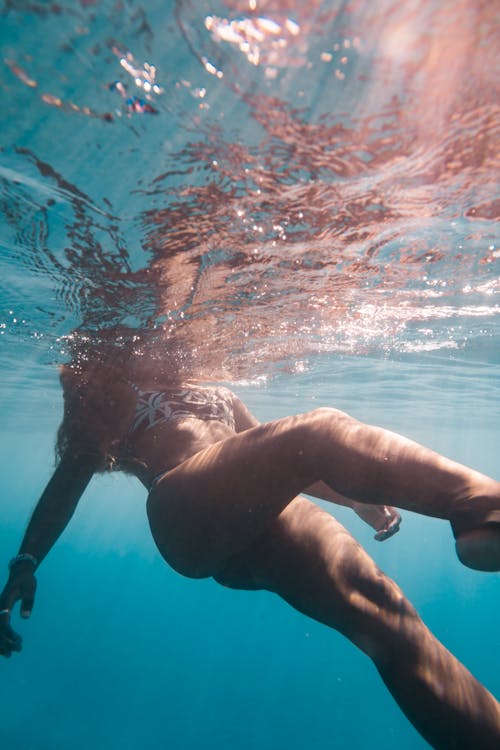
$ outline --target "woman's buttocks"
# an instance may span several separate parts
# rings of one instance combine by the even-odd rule
[[[180,460],[162,466],[160,456],[150,465],[152,484],[147,502],[147,513],[152,535],[161,554],[170,566],[183,575],[194,578],[212,577],[221,567],[228,554],[218,531],[220,526],[216,523],[210,481],[210,447],[234,434],[227,426],[216,423],[189,424],[187,419],[184,425],[179,425],[178,430],[182,440],[187,440],[185,449],[177,454]]]

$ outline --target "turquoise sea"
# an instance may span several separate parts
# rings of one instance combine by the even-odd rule
[[[494,2],[414,0],[172,2],[168,0],[0,0],[0,463],[4,485],[0,500],[0,568],[15,554],[29,515],[54,468],[54,439],[62,411],[57,369],[80,336],[108,339],[120,327],[153,339],[157,358],[172,357],[199,377],[228,384],[262,421],[324,405],[336,406],[363,420],[396,430],[500,480],[500,310],[498,22]],[[427,746],[400,712],[369,661],[340,635],[304,617],[267,592],[234,592],[207,580],[184,579],[166,566],[148,534],[143,487],[133,478],[111,473],[93,478],[72,522],[39,570],[37,602],[30,621],[13,620],[24,639],[23,652],[0,662],[0,747],[4,750],[193,750],[350,749],[419,750]],[[400,533],[381,545],[351,510],[328,507],[396,581],[437,636],[498,698],[500,694],[500,575],[469,571],[457,561],[448,523],[405,513]]]

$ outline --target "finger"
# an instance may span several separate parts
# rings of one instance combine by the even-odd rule
[[[36,581],[33,577],[28,584],[24,584],[22,591],[21,606],[20,613],[22,617],[26,619],[30,617],[34,604],[36,589]]]
[[[21,651],[22,647],[22,638],[11,627],[9,621],[9,613],[4,611],[0,616],[0,654],[9,657],[12,651]]]
[[[7,585],[0,599],[0,610],[5,611],[11,611],[16,603],[20,598],[19,590],[17,586],[11,586]]]
[[[13,631],[11,629],[11,636],[9,640],[9,642],[13,651],[20,652],[22,649],[22,637]]]
[[[31,616],[32,611],[34,602],[34,598],[27,598],[22,600],[20,612],[22,618],[27,619]]]
[[[22,649],[22,640],[20,636],[17,636],[16,639],[11,639],[2,641],[0,645],[0,654],[5,656],[9,656],[13,651],[20,652]]]

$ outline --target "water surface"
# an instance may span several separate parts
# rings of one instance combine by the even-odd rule
[[[0,398],[3,425],[0,551],[5,562],[14,553],[28,515],[53,467],[52,439],[62,410],[56,368],[85,340],[118,347],[117,328],[136,338],[136,356],[147,350],[200,377],[228,382],[262,421],[327,403],[406,434],[498,478],[500,339],[498,201],[498,36],[492,2],[363,2],[193,2],[89,0],[54,2],[0,2]],[[227,592],[209,581],[185,581],[162,564],[147,533],[142,489],[131,480],[112,476],[94,480],[73,522],[40,571],[40,593],[31,623],[20,625],[27,641],[22,656],[1,665],[2,745],[19,750],[55,750],[59,748],[239,748],[422,748],[425,744],[400,715],[368,661],[339,636],[293,612],[269,594]],[[436,633],[494,693],[500,694],[497,658],[498,578],[466,571],[455,559],[447,525],[406,514],[400,536],[381,546],[348,510],[335,513],[400,584]]]

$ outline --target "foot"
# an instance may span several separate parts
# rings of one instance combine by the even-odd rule
[[[500,571],[500,511],[498,497],[475,496],[451,514],[450,521],[455,538],[457,555],[463,564],[473,569],[485,571]]]
[[[384,541],[391,537],[398,532],[401,524],[401,518],[400,514],[396,512],[386,524],[385,526],[378,530],[376,534],[374,535],[374,539],[378,541]]]
[[[461,562],[468,567],[476,570],[493,572],[500,571],[500,523],[492,523],[477,528],[462,532],[456,539],[456,549],[457,555]]]

